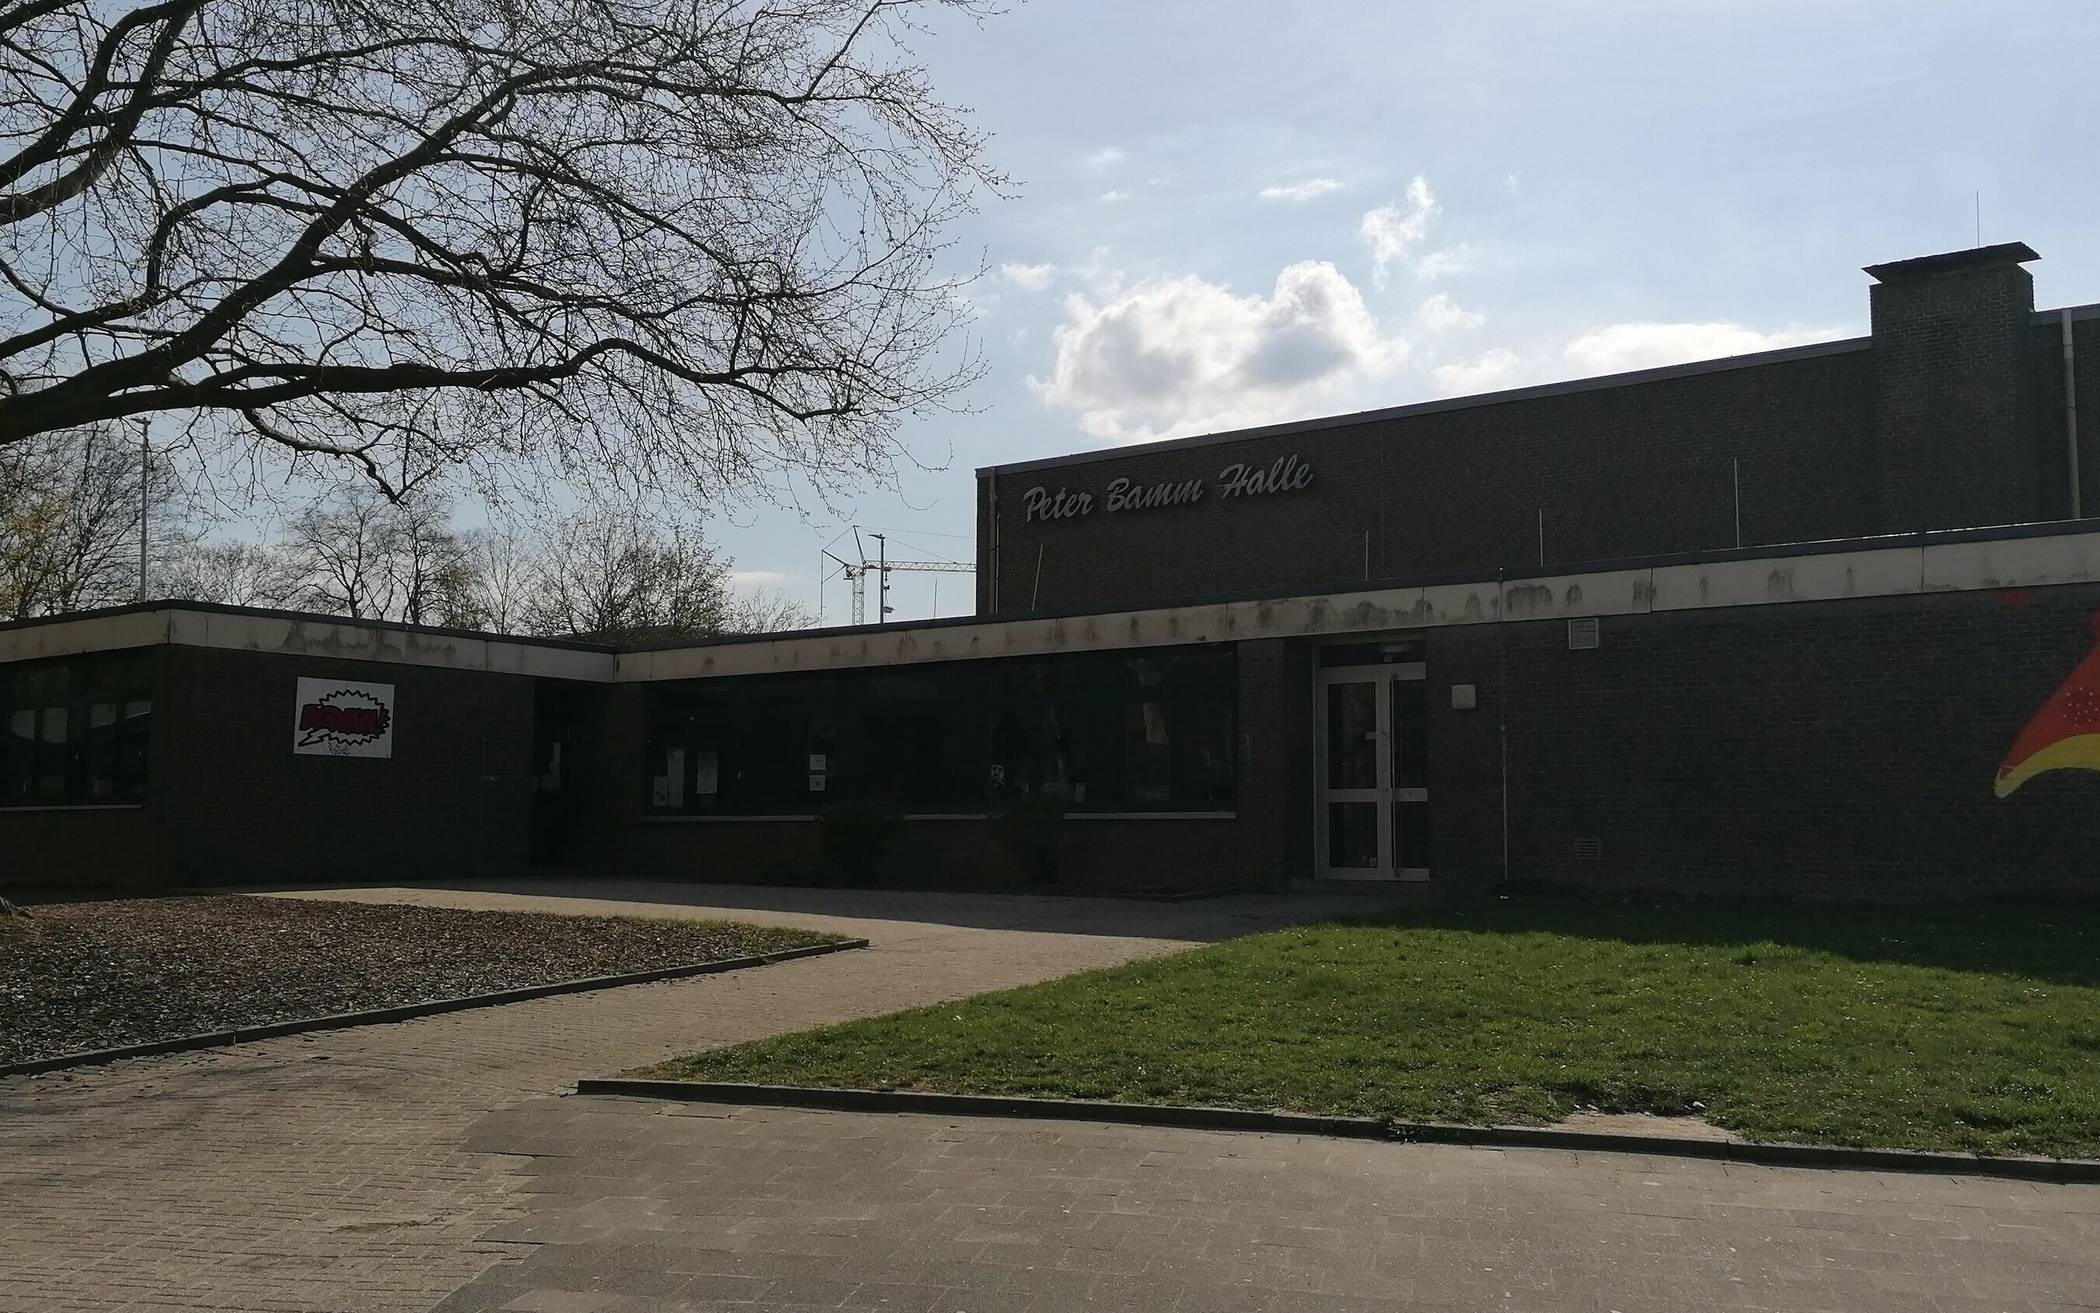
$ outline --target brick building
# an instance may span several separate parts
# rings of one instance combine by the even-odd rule
[[[2087,888],[2100,850],[2100,521],[2100,306],[2036,312],[2026,246],[2014,244],[1871,266],[1871,334],[1856,340],[985,469],[978,472],[979,614],[952,620],[627,649],[168,603],[0,628],[0,880],[364,879],[511,873],[533,866],[729,880],[792,868],[815,852],[818,814],[841,802],[874,802],[905,817],[897,859],[927,878],[1000,884],[1010,869],[986,816],[1046,793],[1062,800],[1061,865],[1072,882],[1101,889],[1256,886],[1311,879],[1418,880],[1463,890],[1515,879],[1825,897],[1911,897]]]

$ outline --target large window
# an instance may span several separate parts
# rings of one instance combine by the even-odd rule
[[[842,801],[878,801],[912,814],[977,814],[1019,795],[1055,790],[1078,812],[1223,811],[1234,806],[1236,662],[1230,647],[1195,647],[1136,652],[1094,653],[685,682],[652,686],[648,704],[647,808],[658,815],[805,815]]]
[[[152,700],[151,654],[144,651],[0,666],[0,786],[0,806],[48,806],[134,804],[145,801]]]

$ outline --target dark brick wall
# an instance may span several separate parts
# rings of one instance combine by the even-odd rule
[[[2063,373],[2061,321],[2049,315],[2044,323],[2030,329],[2028,348],[2034,380],[2039,477],[2043,486],[2037,496],[2044,518],[2068,517],[2072,511],[2067,490],[2068,448]],[[2073,319],[2073,343],[2079,403],[2078,444],[2082,503],[2078,510],[2087,517],[2100,516],[2100,318]]]
[[[1438,882],[1455,887],[1485,887],[1501,877],[1500,719],[1508,709],[1510,874],[1517,879],[1807,897],[1917,898],[2032,890],[2100,891],[2100,774],[2066,770],[2038,776],[2005,800],[1994,796],[1995,771],[2017,733],[2095,645],[2089,614],[2100,605],[2100,589],[2061,588],[2013,594],[1967,594],[1604,619],[1599,650],[1568,651],[1560,621],[1431,631],[1428,647],[1434,706],[1431,751]],[[1477,682],[1479,710],[1450,712],[1448,684]],[[1599,840],[1601,860],[1577,860],[1575,839]]]
[[[157,729],[167,744],[148,793],[161,845],[160,879],[172,882],[419,880],[519,874],[526,866],[534,681],[524,676],[176,647],[164,649]],[[298,678],[303,676],[394,684],[397,698],[393,758],[363,759],[293,755],[291,731]]]
[[[1240,881],[1253,886],[1308,875],[1312,842],[1315,681],[1318,645],[1306,641],[1262,640],[1240,644],[1238,729],[1240,737],[1238,792]]]
[[[1900,277],[1872,286],[1874,431],[1878,529],[1891,532],[2023,522],[2046,517],[2036,401],[2032,277],[2024,268],[2008,263],[1955,271]]]
[[[2034,890],[2091,891],[2100,874],[2100,773],[2043,774],[2004,800],[1993,795],[1996,768],[2018,731],[2091,649],[2100,588],[2060,588],[1605,617],[1599,650],[1568,651],[1564,621],[1427,630],[1433,871],[1439,891],[1485,890],[1503,879],[1504,718],[1508,761],[1508,875],[1519,880],[1795,897],[1905,899]],[[1111,892],[1138,888],[1271,887],[1311,874],[1316,639],[1251,641],[1240,645],[1240,800],[1235,820],[1070,821],[1064,865],[1072,887]],[[641,819],[640,687],[608,689],[597,766],[598,844],[579,864],[609,873],[701,880],[749,880],[816,853],[811,822],[666,822]],[[1017,876],[980,821],[909,822],[901,854],[925,884],[1015,889]],[[1451,686],[1475,685],[1477,709],[1453,710]],[[1599,859],[1577,859],[1575,840],[1597,840]]]
[[[156,849],[153,817],[145,807],[121,808],[41,808],[0,810],[0,888],[139,887],[153,880]]]
[[[998,611],[1099,608],[1443,572],[1492,572],[1497,565],[1536,564],[1542,509],[1546,559],[1557,563],[1735,546],[1734,461],[1741,461],[1743,541],[1765,543],[1840,537],[1867,530],[1870,353],[1858,350],[1637,384],[1177,450],[1135,450],[1080,464],[999,475]],[[1228,500],[1209,493],[1195,504],[1109,514],[1100,501],[1109,481],[1121,477],[1142,485],[1216,476],[1229,463],[1268,464],[1293,453],[1314,465],[1314,481],[1304,490]],[[1095,493],[1095,511],[1077,519],[1023,523],[1022,493],[1037,484]],[[986,480],[980,479],[980,608],[988,610],[993,573]]]
[[[1736,470],[1740,469],[1741,543],[1755,545],[2061,518],[2070,514],[2059,323],[2034,317],[2032,277],[2010,257],[1986,252],[1969,266],[1879,266],[1870,299],[1873,336],[1854,348],[1655,379],[1179,448],[1166,444],[1105,452],[1070,464],[979,477],[979,611],[1006,614],[1117,608],[1262,591],[1323,590],[1368,580],[1451,573],[1479,576],[1510,565],[1567,564],[1736,546]],[[2076,320],[2083,513],[2100,516],[2100,319]],[[1261,468],[1293,454],[1314,466],[1314,483],[1301,490],[1233,500],[1216,496],[1219,471],[1234,462]],[[1105,490],[1119,477],[1141,487],[1201,479],[1212,487],[1199,503],[1109,513]],[[1023,496],[1033,486],[1094,494],[1095,508],[1083,517],[1026,523]]]

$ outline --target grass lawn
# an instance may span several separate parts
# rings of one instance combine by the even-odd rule
[[[1472,1122],[1547,1122],[1579,1109],[1697,1115],[1758,1139],[2100,1157],[2100,906],[1994,904],[1875,910],[1749,904],[1669,907],[1499,900],[1419,909],[1375,924],[1326,924],[1251,937],[1115,969],[679,1059],[638,1073],[660,1077],[1189,1103]]]

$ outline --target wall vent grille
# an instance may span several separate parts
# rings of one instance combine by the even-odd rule
[[[1587,650],[1600,648],[1600,633],[1599,622],[1596,617],[1584,617],[1567,621],[1568,646],[1569,650]]]
[[[1601,859],[1601,840],[1594,837],[1575,838],[1573,844],[1574,858],[1579,861],[1596,861]]]

